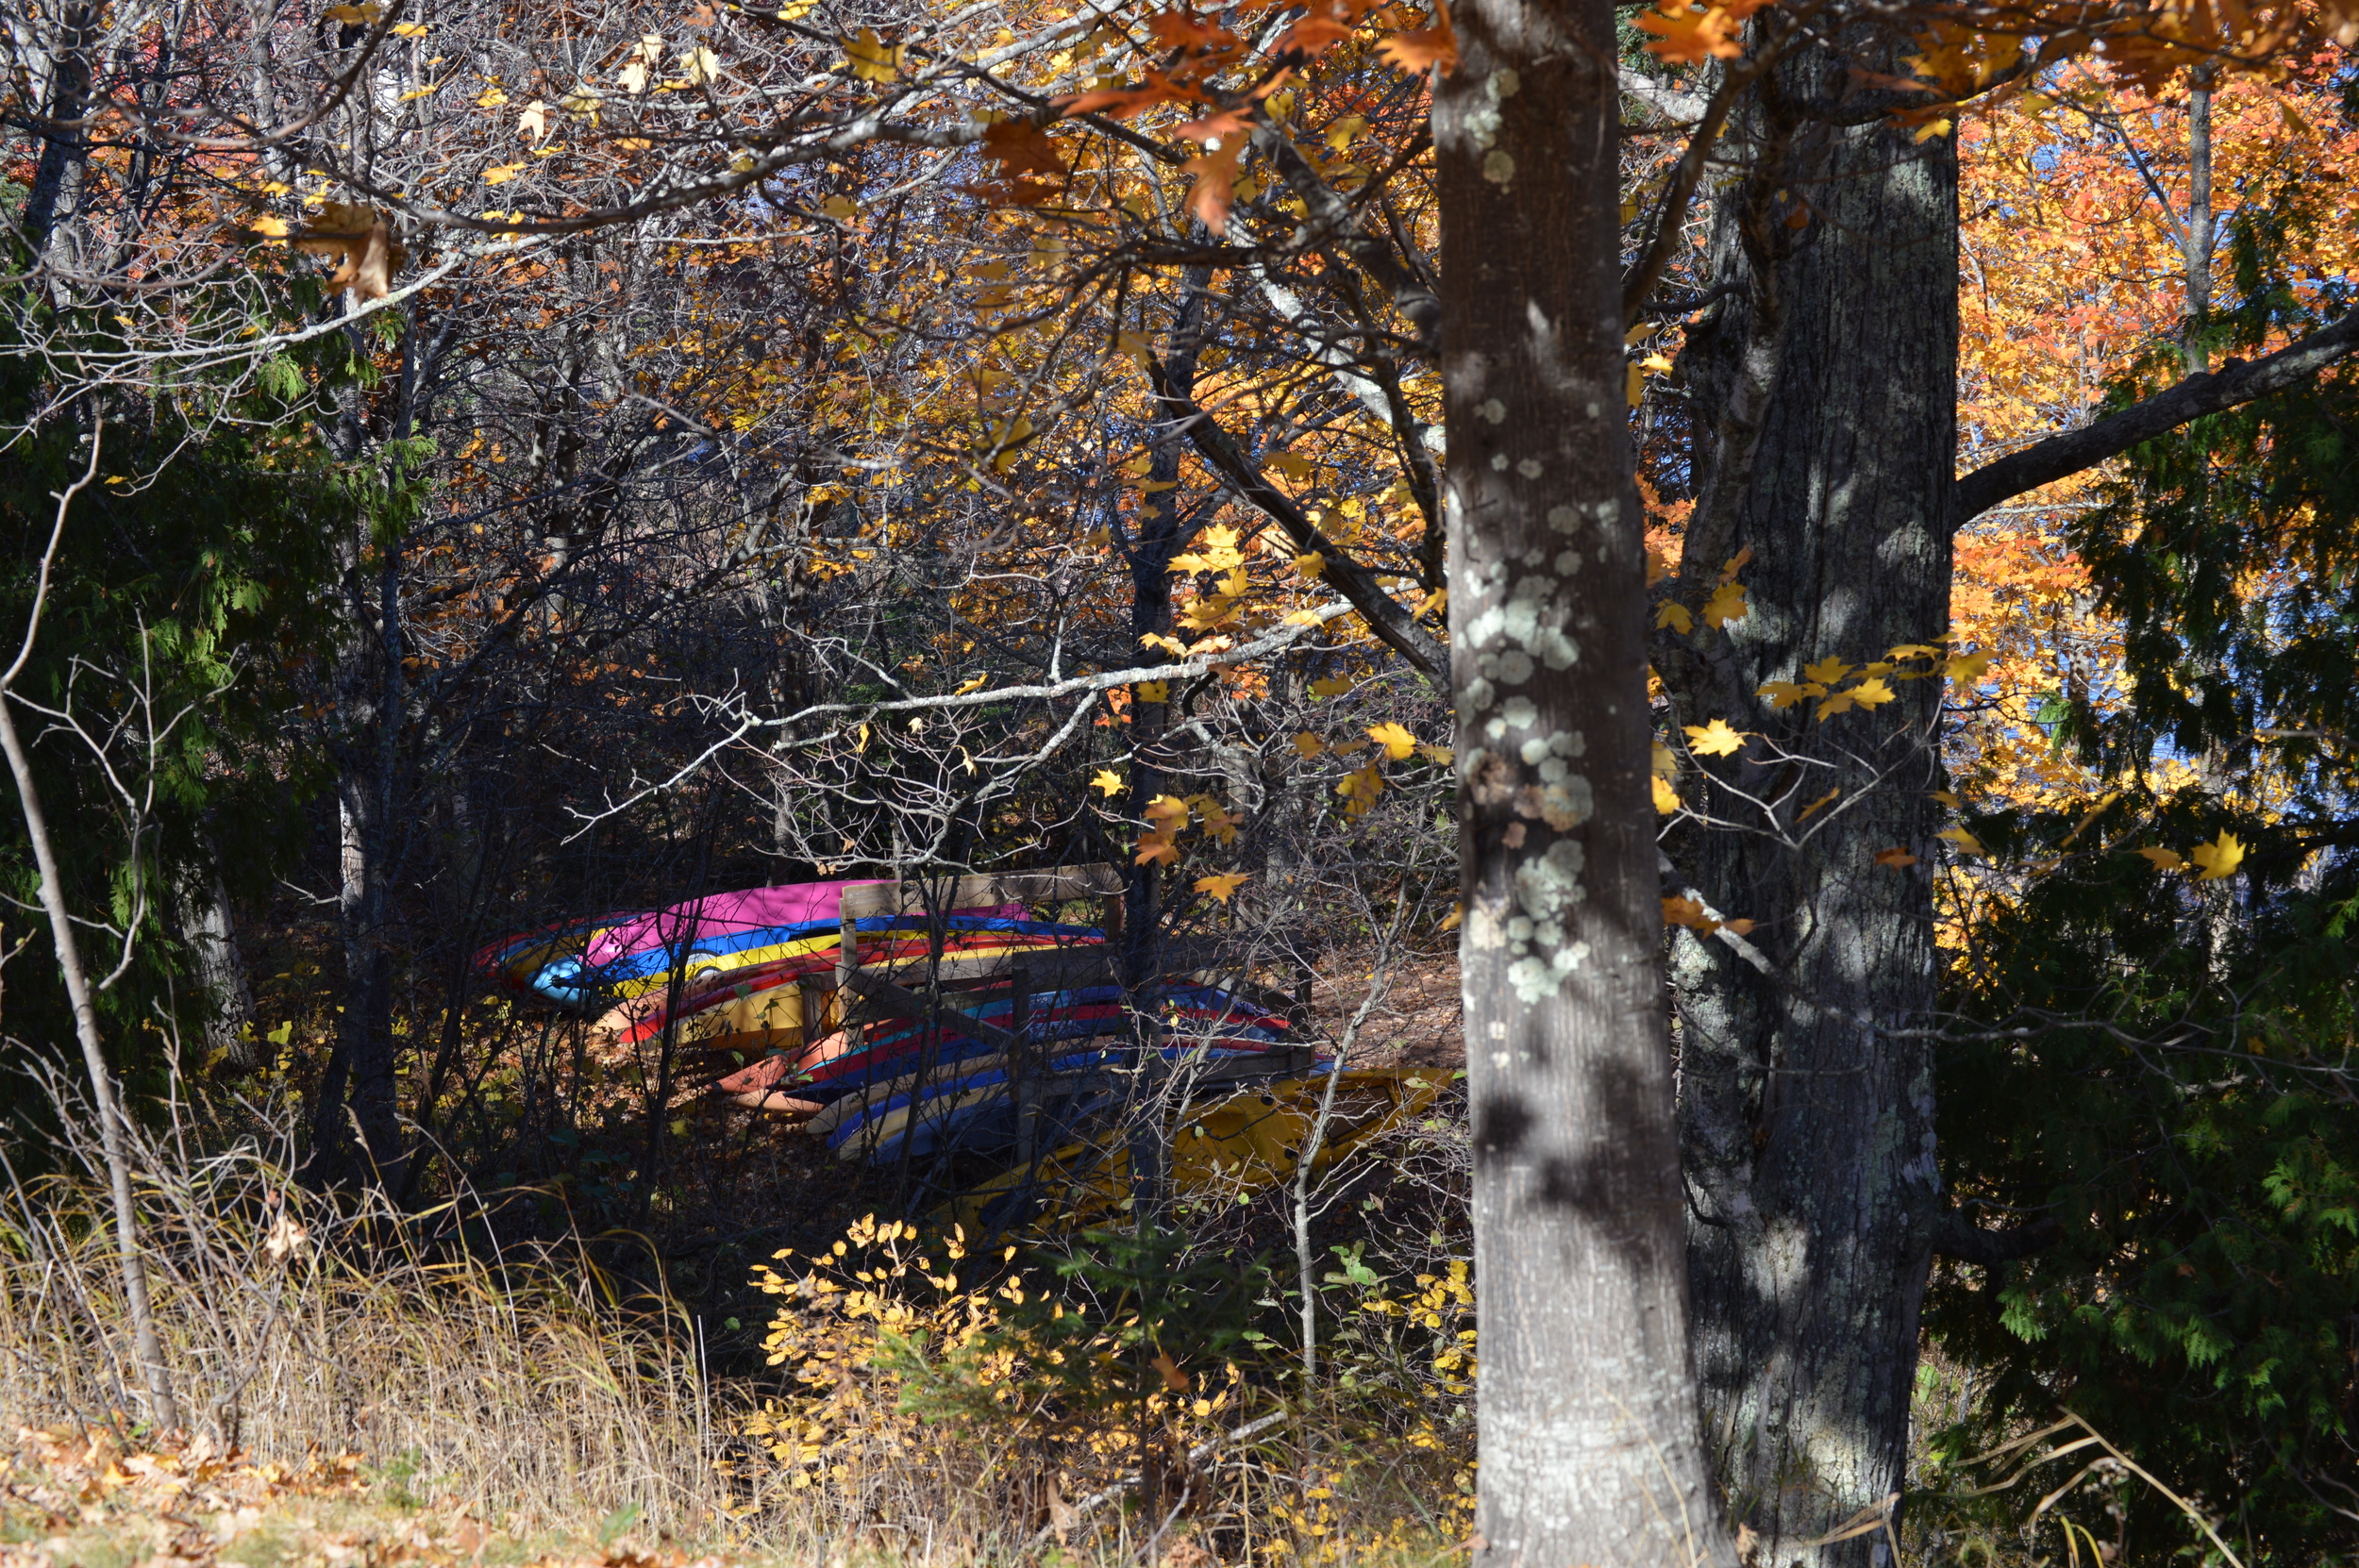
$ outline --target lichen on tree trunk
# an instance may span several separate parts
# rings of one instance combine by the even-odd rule
[[[1437,91],[1434,122],[1442,220],[1452,685],[1459,734],[1464,995],[1475,1144],[1473,1193],[1481,1353],[1478,1564],[1484,1568],[1575,1563],[1727,1562],[1697,1440],[1648,770],[1643,543],[1628,444],[1615,233],[1618,140],[1614,10],[1604,0],[1479,0],[1452,10],[1464,58]]]

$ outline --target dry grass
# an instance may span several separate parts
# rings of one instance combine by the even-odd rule
[[[650,1567],[666,1543],[742,1560],[944,1564],[1003,1560],[1154,1560],[1193,1568],[1246,1554],[1414,1565],[1460,1556],[1447,1462],[1421,1450],[1354,1456],[1349,1483],[1301,1435],[1337,1423],[1290,1419],[1199,1466],[1198,1498],[1221,1497],[1221,1518],[1158,1519],[1125,1497],[1076,1518],[1013,1434],[986,1423],[929,1424],[897,1408],[884,1384],[855,1417],[826,1486],[813,1486],[745,1435],[747,1415],[794,1388],[784,1375],[732,1383],[707,1376],[692,1320],[658,1293],[628,1295],[581,1245],[503,1245],[494,1213],[466,1198],[417,1214],[330,1204],[291,1181],[289,1121],[244,1106],[235,1117],[143,1135],[135,1160],[156,1313],[182,1410],[181,1433],[146,1430],[96,1149],[69,1136],[42,1176],[10,1174],[0,1194],[0,1438],[21,1435],[6,1528],[14,1563],[234,1564],[585,1560]],[[93,1460],[81,1480],[55,1476],[59,1455],[95,1430],[116,1455],[278,1479],[259,1521],[238,1526],[237,1507],[206,1509]],[[1267,1516],[1239,1534],[1238,1509]]]

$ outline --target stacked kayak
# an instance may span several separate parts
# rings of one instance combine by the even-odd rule
[[[972,992],[929,1020],[885,1016],[790,1046],[720,1078],[715,1089],[741,1104],[798,1117],[841,1158],[882,1164],[937,1154],[991,1152],[1016,1144],[1019,1098],[1067,1130],[1132,1099],[1145,1063],[1198,1071],[1212,1065],[1231,1076],[1265,1059],[1264,1075],[1301,1069],[1303,1053],[1285,1049],[1285,1022],[1216,986],[1165,982],[1130,1004],[1116,985],[1082,986],[1028,995],[1022,1032],[1013,1032],[1012,996]],[[781,1021],[801,1006],[777,994],[767,1016]],[[1101,938],[1059,933],[1067,948]],[[1010,1061],[1010,1035],[1022,1044],[1021,1062]],[[796,988],[784,980],[772,991],[793,994]],[[962,1032],[961,1020],[974,1020],[976,1033]]]
[[[748,1054],[799,1047],[824,1031],[829,1003],[808,993],[808,982],[835,973],[838,933],[831,925],[824,937],[812,934],[807,950],[738,966],[701,970],[684,982],[676,999],[667,991],[646,993],[619,1005],[600,1021],[622,1043],[636,1043],[677,1025],[677,1039],[691,1049]],[[860,968],[874,975],[923,966],[938,955],[945,959],[976,960],[1102,944],[1103,938],[1094,928],[989,916],[956,915],[945,918],[943,937],[937,945],[923,929],[897,928],[892,917],[875,917],[855,922],[863,934],[881,933],[887,940],[862,943]],[[821,1016],[806,1019],[806,1008],[814,1009]]]
[[[502,940],[478,952],[475,964],[488,977],[569,1009],[600,1014],[650,993],[669,992],[677,976],[692,984],[708,977],[835,950],[840,939],[839,909],[845,889],[878,885],[877,879],[843,879],[719,893],[650,911],[617,911]],[[1029,913],[1020,904],[952,911],[952,922],[1000,921],[1022,924]],[[925,928],[923,914],[872,916],[854,923],[862,934]]]

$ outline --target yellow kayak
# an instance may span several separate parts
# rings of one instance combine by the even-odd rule
[[[1232,1203],[1294,1176],[1317,1119],[1329,1079],[1323,1075],[1249,1086],[1219,1099],[1190,1106],[1176,1119],[1168,1154],[1171,1194],[1180,1203]],[[1313,1172],[1321,1169],[1430,1109],[1447,1076],[1432,1068],[1347,1070],[1339,1076],[1324,1139],[1310,1158]],[[1061,1148],[1041,1160],[1031,1180],[1035,1226],[1060,1231],[1108,1219],[1129,1195],[1128,1147],[1076,1144]],[[971,1235],[1015,1229],[1005,1218],[1010,1194],[1026,1183],[1026,1170],[1005,1172],[944,1206],[933,1217],[940,1226],[963,1225]]]

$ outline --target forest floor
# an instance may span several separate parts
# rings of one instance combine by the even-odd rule
[[[313,1459],[298,1469],[212,1456],[196,1449],[153,1454],[121,1446],[109,1435],[79,1436],[59,1429],[21,1431],[0,1463],[0,1568],[389,1568],[401,1563],[425,1568],[707,1568],[776,1560],[775,1553],[691,1551],[672,1543],[647,1541],[627,1514],[583,1521],[577,1530],[477,1518],[456,1499],[414,1496],[397,1467],[378,1470],[353,1455]]]

